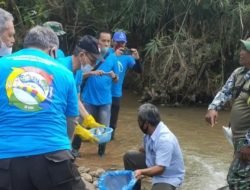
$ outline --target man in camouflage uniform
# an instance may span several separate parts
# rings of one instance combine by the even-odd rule
[[[245,41],[241,39],[242,47],[240,54],[240,64],[243,66],[235,69],[225,84],[222,88],[217,94],[212,102],[209,106],[206,116],[206,120],[210,123],[212,127],[214,126],[218,117],[218,111],[224,106],[227,101],[233,100],[233,102],[230,119],[231,127],[233,136],[234,152],[234,157],[229,170],[227,178],[230,190],[250,190],[250,145],[247,140],[246,135],[249,130],[250,132],[250,37]]]
[[[63,28],[62,24],[56,21],[48,21],[44,23],[43,26],[51,28],[56,34],[58,37],[60,41],[62,41],[62,37],[67,33],[63,30]],[[56,57],[55,57],[56,59],[65,57],[65,55],[63,51],[63,50],[58,48],[56,52]],[[61,42],[60,43],[61,45]]]

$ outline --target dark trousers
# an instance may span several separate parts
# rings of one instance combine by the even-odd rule
[[[115,130],[117,127],[117,123],[119,114],[120,106],[121,97],[112,97],[111,113],[110,123],[110,127],[114,129],[113,130],[112,139],[114,136]]]
[[[130,170],[134,171],[134,170],[147,168],[147,166],[145,162],[145,154],[140,152],[132,151],[128,151],[123,157],[124,166],[125,170]],[[134,190],[141,190],[141,182],[142,181],[138,180],[133,189]]]
[[[145,162],[145,153],[140,152],[136,151],[128,151],[123,157],[124,167],[126,170],[130,170],[134,171],[134,170],[147,168],[147,166]],[[169,184],[165,183],[158,183],[153,185],[151,190],[174,190],[177,188]],[[141,181],[138,181],[135,185],[133,189],[134,190],[141,190]]]
[[[73,158],[70,151],[60,151],[56,152],[33,156],[22,157],[6,159],[0,159],[0,190],[85,190],[85,185],[81,179],[81,177],[76,167],[72,161]]]
[[[153,185],[151,190],[174,190],[177,188],[169,184],[165,183],[157,183]]]

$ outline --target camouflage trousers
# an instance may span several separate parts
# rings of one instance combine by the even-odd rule
[[[246,162],[241,161],[239,158],[239,152],[242,147],[246,146],[246,144],[245,140],[240,140],[234,143],[234,147],[235,151],[234,158],[229,169],[227,179],[229,186],[230,190],[250,190],[250,161]]]

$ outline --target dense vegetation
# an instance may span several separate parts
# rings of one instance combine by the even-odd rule
[[[20,0],[0,0],[0,6],[8,10],[14,14],[17,33],[17,43],[16,48],[20,47],[21,41],[25,33],[31,26],[42,23],[49,20],[55,20],[61,22],[67,32],[67,36],[60,40],[63,48],[67,53],[71,52],[77,37],[81,36],[88,33],[94,35],[100,30],[105,29],[112,31],[122,29],[126,31],[129,37],[129,41],[128,46],[138,48],[142,56],[144,64],[144,72],[142,76],[138,77],[130,73],[126,82],[126,86],[145,92],[143,98],[162,103],[172,103],[177,101],[181,103],[196,102],[200,100],[205,101],[207,97],[212,97],[225,81],[233,69],[238,65],[239,47],[239,39],[243,39],[249,36],[250,14],[250,1],[246,0],[141,0]]]

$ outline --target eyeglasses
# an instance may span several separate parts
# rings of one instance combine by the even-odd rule
[[[49,51],[49,55],[54,58],[58,58],[57,57],[56,49],[57,50],[54,46],[53,48],[50,48]]]

